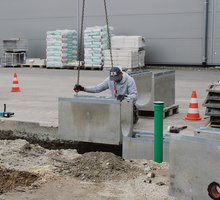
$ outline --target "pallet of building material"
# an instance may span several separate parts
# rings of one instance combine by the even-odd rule
[[[209,92],[204,102],[204,104],[209,102],[210,101],[220,101],[220,93]]]
[[[210,119],[210,121],[209,126],[213,127],[220,128],[220,117],[211,116]]]
[[[219,95],[220,91],[220,83],[219,82],[217,83],[213,83],[212,86],[211,84],[207,90],[207,92],[218,93]]]
[[[204,107],[211,108],[216,108],[220,109],[220,101],[212,100],[210,100],[203,104]]]
[[[75,65],[65,65],[61,68],[64,69],[77,70],[80,68],[81,71],[82,69],[83,71],[84,67],[82,64],[80,67]]]
[[[210,118],[211,123],[212,122],[219,123],[220,125],[220,117],[212,116]]]
[[[46,65],[34,64],[22,64],[21,67],[26,68],[24,67],[29,68],[46,68]]]
[[[130,48],[135,49],[133,48],[139,49],[145,47],[146,43],[145,45],[145,39],[141,36],[113,36],[111,40],[113,50],[114,49],[132,49]]]
[[[25,51],[25,53],[28,49],[28,41],[25,39],[16,38],[13,38],[9,39],[3,40],[3,50],[5,51],[16,52]]]
[[[175,105],[177,104],[170,106],[169,107],[165,107],[163,111],[163,118],[165,118],[173,115],[179,113],[179,105]],[[147,111],[139,110],[139,116],[154,117],[154,111]]]
[[[65,69],[74,70],[78,70],[78,66],[68,65],[63,65],[62,67],[58,66],[52,66],[46,68],[48,69]],[[82,66],[80,66],[80,70],[83,70],[85,68]]]
[[[219,108],[220,108],[220,93],[217,93],[209,92],[203,104],[204,107]]]
[[[112,57],[114,65],[120,66],[123,70],[132,71],[136,68],[145,66],[145,51],[144,46],[145,48],[145,42],[143,37],[139,36],[113,36],[111,41],[112,47]],[[104,67],[107,68],[111,67],[111,63],[110,54],[109,50],[105,50],[104,53]]]
[[[22,66],[20,65],[5,65],[2,67],[7,68],[20,68]]]
[[[218,122],[210,122],[208,126],[214,128],[220,128],[220,123]]]
[[[62,68],[65,69],[69,69],[78,70],[79,65],[79,61],[71,61],[73,62],[69,62],[69,63],[64,65]],[[84,63],[82,60],[80,63],[80,69],[84,69]]]
[[[46,64],[46,60],[45,59],[37,58],[27,58],[25,64],[30,65],[35,65],[33,64],[38,65],[45,65]]]
[[[204,107],[215,108],[220,108],[220,93],[209,92],[203,104]]]
[[[94,65],[92,66],[86,65],[85,65],[83,69],[86,70],[103,70],[103,66],[102,66],[96,65],[98,66]]]
[[[122,69],[129,70],[129,69],[131,70],[134,68],[143,67],[145,64],[145,52],[144,50],[140,51],[136,49],[113,49],[112,52],[112,57],[114,65],[120,66]],[[105,50],[104,53],[104,67],[107,68],[111,67],[111,61],[110,54],[109,50]]]
[[[25,63],[26,56],[26,52],[16,52],[18,53],[12,52],[4,52],[1,60],[1,63],[3,67],[11,67],[20,66],[20,65]]]
[[[104,66],[103,65],[104,58],[103,55],[103,51],[107,49],[109,49],[108,35],[106,26],[96,26],[92,27],[87,27],[84,32],[84,57],[85,65],[88,65],[89,68],[91,65],[93,70],[93,66],[98,65]],[[109,27],[109,32],[111,38],[114,29],[113,27]]]
[[[65,65],[60,69],[67,69],[74,70],[78,70],[78,66]],[[80,66],[80,69],[82,69],[82,66]]]
[[[220,109],[216,108],[206,108],[205,116],[206,115],[211,116],[220,117]]]
[[[73,30],[56,30],[54,31],[47,31],[47,37],[46,41],[47,45],[46,54],[47,68],[62,68],[70,62],[76,61],[77,57],[77,31]]]
[[[74,61],[70,62],[67,62],[69,63],[64,66],[79,66],[80,63],[80,66],[83,66],[84,64],[83,60],[82,62],[81,60],[79,64],[79,61]]]

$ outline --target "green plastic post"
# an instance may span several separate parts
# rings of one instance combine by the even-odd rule
[[[163,114],[164,102],[158,101],[156,102],[154,102],[154,161],[158,163],[164,162],[163,161]]]

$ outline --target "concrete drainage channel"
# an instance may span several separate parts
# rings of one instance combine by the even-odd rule
[[[122,145],[113,145],[93,143],[81,142],[79,142],[68,140],[57,139],[56,136],[58,131],[58,127],[44,127],[37,123],[26,122],[12,121],[6,121],[4,122],[0,122],[1,126],[0,131],[0,140],[11,140],[22,139],[27,141],[31,144],[37,144],[42,147],[46,149],[52,150],[67,149],[76,149],[79,154],[82,154],[87,152],[96,151],[111,152],[115,154],[115,155],[122,156]]]
[[[37,123],[33,123],[13,121],[0,121],[0,153],[1,157],[0,162],[0,174],[1,178],[0,183],[0,194],[8,192],[12,190],[25,191],[25,187],[29,187],[34,188],[41,184],[42,178],[53,173],[55,177],[59,174],[66,176],[70,175],[85,181],[90,180],[96,182],[104,180],[110,177],[113,179],[119,177],[120,173],[125,176],[127,171],[130,170],[130,166],[127,165],[120,156],[122,155],[122,149],[121,145],[90,144],[83,142],[64,141],[60,139],[56,139],[55,136],[59,128],[55,127],[45,127],[41,126]],[[103,168],[103,163],[108,163],[108,167]],[[97,176],[97,167],[100,168],[100,174]],[[91,164],[90,168],[87,166]],[[92,168],[93,165],[95,169]],[[114,168],[116,169],[114,173]]]
[[[110,180],[125,179],[131,175],[135,177],[145,172],[135,167],[129,162],[124,160],[120,157],[115,156],[114,154],[122,156],[122,137],[131,137],[133,133],[133,105],[131,101],[127,100],[123,102],[112,99],[89,97],[85,98],[79,96],[71,99],[65,98],[59,98],[59,131],[57,127],[46,127],[36,123],[32,123],[13,121],[0,121],[0,142],[1,158],[0,162],[4,165],[17,169],[19,174],[23,170],[26,172],[36,172],[42,175],[53,173],[56,175],[70,175],[85,181],[87,180],[96,182]],[[94,120],[100,126],[94,126]],[[101,122],[108,122],[104,127]],[[79,152],[76,153],[70,149],[75,149]],[[83,124],[83,120],[88,120]],[[78,153],[84,153],[86,154],[80,155]],[[101,152],[93,152],[95,151],[103,151]],[[95,109],[99,107],[102,109]]]
[[[214,140],[210,137],[210,133],[197,135],[193,136],[179,135],[172,135],[170,143],[170,163],[169,167],[170,181],[170,194],[171,194],[180,199],[184,198],[197,200],[204,199],[212,199],[216,200],[220,199],[220,193],[219,176],[220,172],[219,168],[220,160],[220,156],[219,152],[220,148],[220,140]]]

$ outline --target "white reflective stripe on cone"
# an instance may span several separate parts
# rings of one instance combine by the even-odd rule
[[[195,98],[191,98],[190,103],[198,103],[197,99]]]
[[[13,84],[13,88],[18,88],[19,87],[18,84]]]
[[[190,113],[197,114],[198,113],[198,109],[196,108],[189,108],[188,113]]]

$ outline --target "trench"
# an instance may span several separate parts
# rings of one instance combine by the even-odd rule
[[[33,173],[31,173],[23,171],[19,171],[11,169],[3,168],[5,167],[0,167],[0,177],[1,175],[0,184],[0,195],[6,192],[8,192],[19,187],[26,187],[31,186],[31,184],[35,182],[39,177],[39,176]]]
[[[72,141],[56,139],[51,139],[47,138],[41,139],[36,135],[31,135],[27,133],[23,132],[22,133],[18,135],[14,133],[14,132],[10,130],[8,131],[0,130],[0,140],[13,140],[22,139],[27,141],[31,144],[37,144],[42,147],[49,150],[71,149],[76,149],[79,154],[83,154],[89,152],[98,152],[96,151],[103,152],[109,152],[113,153],[118,156],[122,156],[122,145],[113,145],[94,143],[80,142],[76,141]]]
[[[76,149],[79,154],[82,154],[90,152],[110,152],[118,156],[122,157],[122,145],[110,145],[91,143],[68,141],[57,139],[51,137],[49,140],[49,135],[42,137],[43,134],[33,134],[22,131],[14,130],[16,131],[8,130],[0,130],[0,140],[16,140],[20,139],[25,140],[31,144],[36,144],[46,149],[51,150],[72,149]],[[20,171],[16,169],[11,169],[4,166],[0,166],[0,174],[1,178],[0,185],[0,196],[5,193],[15,190],[16,191],[25,191],[25,187],[32,187],[36,181],[41,179],[40,175],[33,172],[24,171]],[[93,177],[91,171],[86,170],[81,166],[82,174],[79,173],[79,169],[76,170],[77,174],[74,174],[74,169],[73,171],[73,175],[82,179],[87,172],[87,180],[91,177],[98,180],[102,178],[105,178],[104,175],[99,177],[95,176]],[[60,167],[61,173],[66,173],[72,170],[74,166],[67,164],[64,168]],[[101,154],[96,154],[100,156],[94,156],[94,158],[99,159]],[[89,156],[86,154],[84,159]],[[84,163],[81,165],[83,166],[86,164]],[[111,174],[112,174],[112,169],[110,170]],[[106,158],[104,156],[103,160]]]

